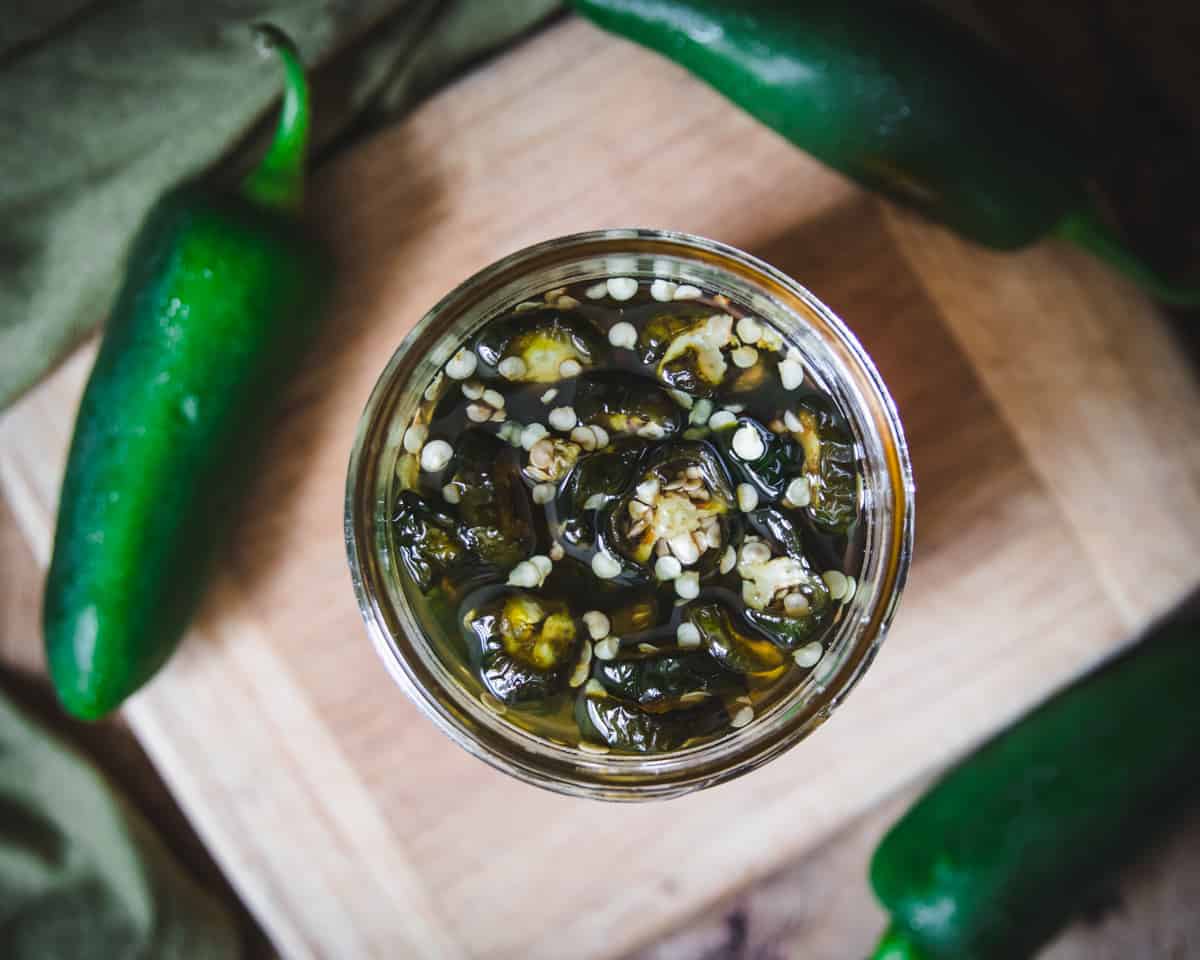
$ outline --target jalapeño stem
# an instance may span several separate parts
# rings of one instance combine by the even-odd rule
[[[258,23],[254,28],[255,37],[263,54],[275,52],[284,67],[285,85],[278,125],[269,148],[259,163],[242,182],[242,194],[261,206],[297,213],[302,204],[304,189],[304,169],[310,121],[309,89],[303,63],[294,42],[276,26]]]
[[[1115,267],[1160,301],[1173,306],[1188,307],[1200,305],[1200,284],[1174,284],[1127,248],[1124,242],[1101,219],[1094,209],[1083,209],[1067,215],[1055,228],[1055,234],[1078,245]]]
[[[919,949],[907,933],[894,921],[888,928],[877,945],[869,960],[927,960],[927,955]]]

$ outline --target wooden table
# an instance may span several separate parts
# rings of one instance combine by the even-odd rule
[[[689,936],[777,944],[798,956],[844,956],[865,950],[880,924],[862,884],[865,852],[906,795],[941,765],[1128,640],[1197,584],[1200,555],[1200,391],[1156,309],[1122,280],[1075,251],[1049,244],[1008,257],[983,252],[858,192],[662,60],[568,20],[449,88],[410,117],[327,165],[313,183],[316,214],[338,257],[341,278],[325,339],[283,402],[285,411],[205,610],[171,666],[124,710],[124,716],[228,878],[280,950],[290,956],[561,957],[612,957],[643,947],[746,888],[723,927],[694,926]],[[515,247],[574,230],[634,223],[712,234],[756,253],[807,283],[857,330],[893,389],[908,431],[919,483],[917,560],[893,635],[849,704],[801,748],[742,781],[665,805],[614,807],[558,798],[506,780],[445,741],[395,690],[364,639],[344,568],[340,507],[346,455],[366,392],[404,331],[451,285]],[[91,351],[84,350],[0,420],[0,483],[36,563],[45,564],[64,448]],[[704,956],[699,940],[665,940],[657,956]]]

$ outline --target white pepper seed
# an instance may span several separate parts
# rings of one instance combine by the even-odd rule
[[[673,580],[680,576],[682,572],[682,564],[675,557],[667,555],[658,557],[655,564],[655,575],[658,580],[663,581]]]
[[[694,540],[689,533],[682,533],[670,538],[668,542],[672,552],[683,566],[689,566],[695,563],[699,558],[700,553]]]
[[[480,403],[472,403],[467,405],[466,410],[466,416],[469,421],[476,423],[483,423],[489,420],[493,412],[492,408]]]
[[[636,348],[638,338],[636,329],[633,324],[626,321],[619,321],[609,329],[608,336],[609,341],[614,347],[632,350]]]
[[[845,593],[848,586],[848,582],[846,577],[842,572],[835,570],[830,570],[823,573],[822,578],[829,590],[830,596],[833,600],[839,600]]]
[[[584,450],[589,452],[594,450],[596,446],[596,440],[595,435],[591,428],[585,425],[574,427],[570,434],[570,439]]]
[[[650,439],[661,439],[666,435],[663,427],[659,424],[655,422],[649,422],[640,427],[636,432],[637,436]]]
[[[682,574],[674,580],[676,592],[680,598],[687,600],[694,599],[699,595],[699,576],[695,571]]]
[[[510,356],[501,360],[497,368],[501,376],[508,380],[513,381],[518,380],[526,374],[527,370],[526,364],[522,358],[515,356]]]
[[[821,658],[824,652],[822,647],[819,642],[814,641],[807,644],[794,652],[793,657],[794,662],[801,668],[808,668],[814,666]]]
[[[731,352],[730,357],[736,367],[744,369],[752,367],[758,362],[758,353],[755,348],[748,346],[743,346]]]
[[[771,557],[771,551],[767,545],[759,541],[753,541],[743,544],[741,551],[741,563],[751,565],[767,563]]]
[[[754,712],[752,706],[743,706],[735,712],[730,721],[730,726],[735,729],[742,728],[751,722],[754,717]]]
[[[477,380],[467,380],[462,383],[461,390],[464,396],[469,400],[478,400],[482,398],[484,393],[485,388],[481,382]]]
[[[550,388],[543,393],[540,398],[541,403],[545,405],[549,405],[557,395],[558,391],[557,388]]]
[[[784,413],[783,421],[787,430],[794,432],[802,432],[804,428],[802,421],[797,417],[795,413],[789,410]]]
[[[601,611],[592,610],[583,614],[582,619],[589,632],[589,636],[594,640],[599,640],[609,635],[611,628],[610,618]]]
[[[720,573],[725,574],[729,572],[736,565],[737,557],[735,549],[729,545],[721,558],[719,566]]]
[[[735,414],[727,410],[719,410],[709,418],[708,423],[709,428],[713,430],[719,430],[731,426],[736,423],[737,419]]]
[[[567,359],[562,362],[559,367],[560,376],[567,378],[577,377],[582,371],[582,366],[576,359]]]
[[[650,293],[653,299],[660,302],[670,302],[673,298],[677,289],[676,285],[672,282],[661,279],[657,279],[652,282],[650,289]]]
[[[535,568],[542,579],[549,575],[552,570],[552,562],[548,556],[542,555],[532,555],[529,561]]]
[[[442,440],[435,440],[426,444],[421,451],[420,460],[422,469],[429,472],[436,472],[446,468],[453,455],[453,450],[449,443]]]
[[[737,430],[733,437],[731,445],[734,453],[744,461],[757,461],[765,452],[765,447],[763,441],[758,432],[752,426],[744,425]]]
[[[785,390],[791,391],[797,389],[803,381],[804,374],[802,364],[789,358],[779,363],[779,372],[781,383]]]
[[[596,493],[589,496],[584,503],[584,509],[592,510],[599,509],[604,505],[606,499],[604,493]]]
[[[523,428],[520,437],[521,446],[527,451],[531,450],[534,444],[544,437],[548,435],[548,430],[543,424],[535,422],[527,425]]]
[[[580,302],[576,299],[568,295],[560,295],[555,301],[555,306],[561,310],[569,310],[579,306]]]
[[[682,284],[677,287],[672,298],[677,301],[691,300],[696,299],[702,296],[702,291],[696,286],[689,284]]]
[[[743,317],[738,322],[736,328],[737,335],[744,344],[754,344],[758,342],[762,335],[762,327],[756,320],[750,317]]]
[[[585,291],[585,296],[589,299],[595,300],[602,299],[607,295],[607,285],[603,280],[588,287]]]
[[[603,427],[593,424],[591,429],[596,438],[596,448],[601,449],[608,445],[610,440],[608,433]]]
[[[474,353],[464,349],[459,349],[446,364],[445,371],[448,376],[456,380],[465,380],[473,375],[477,366],[477,359]]]
[[[539,483],[533,487],[531,496],[534,503],[540,505],[546,504],[553,500],[557,489],[553,483]]]
[[[693,397],[689,394],[681,390],[672,389],[667,391],[676,403],[684,409],[689,410],[693,408],[695,402]]]
[[[609,553],[601,551],[596,553],[592,558],[591,565],[594,575],[601,579],[613,579],[619,575],[622,568],[620,562]]]
[[[447,503],[454,504],[459,504],[461,497],[460,491],[457,486],[453,484],[445,484],[442,489],[442,494],[443,498]]]
[[[685,621],[678,626],[676,633],[677,642],[679,646],[686,649],[699,647],[702,639],[699,630],[694,624],[689,621]]]
[[[551,427],[559,431],[566,432],[571,431],[577,424],[577,417],[574,409],[570,406],[560,406],[551,410],[548,416],[548,421]]]
[[[751,512],[757,508],[759,499],[757,491],[753,486],[747,483],[743,483],[738,485],[736,492],[737,501],[739,508],[742,512]]]
[[[707,423],[713,412],[713,404],[711,400],[705,399],[700,399],[695,403],[689,416],[689,422],[695,425],[702,425]]]
[[[529,588],[536,587],[541,579],[538,569],[529,561],[520,561],[510,572],[507,579],[508,585]]]
[[[602,661],[611,661],[616,657],[620,643],[619,638],[612,636],[607,636],[594,644],[593,650],[595,658]]]
[[[654,477],[637,485],[635,490],[637,498],[648,504],[654,503],[659,494],[660,486],[658,480]]]
[[[607,696],[607,692],[603,685],[597,680],[593,678],[588,680],[584,687],[584,691],[586,695],[603,697]]]
[[[561,561],[565,555],[565,551],[560,542],[554,542],[549,549],[549,555],[552,561],[557,562]]]
[[[627,301],[636,295],[638,288],[637,280],[627,277],[611,277],[606,282],[607,292],[612,298],[618,301]]]
[[[852,576],[847,576],[847,586],[841,598],[842,603],[847,604],[852,600],[856,592],[858,583],[856,579]]]
[[[652,655],[659,652],[659,648],[652,644],[643,642],[637,644],[636,650],[642,653]]]
[[[428,429],[425,425],[417,424],[412,424],[405,432],[403,438],[403,446],[406,452],[416,454],[420,452],[428,435]]]
[[[807,477],[798,477],[791,480],[786,489],[784,498],[786,503],[797,508],[808,506],[811,500],[811,488]]]
[[[785,611],[788,615],[793,617],[801,615],[809,609],[809,604],[806,598],[800,593],[790,593],[784,599],[784,607]]]

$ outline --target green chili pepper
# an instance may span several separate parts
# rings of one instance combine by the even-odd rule
[[[964,760],[923,796],[885,836],[872,859],[870,877],[877,895],[894,921],[873,955],[876,960],[932,960],[946,958],[1013,960],[1030,956],[1085,900],[1097,882],[1150,845],[1158,832],[1200,787],[1200,657],[1197,653],[1197,621],[1193,615],[1162,629],[1127,654],[1062,691]]]
[[[989,247],[1015,250],[1051,233],[1073,241],[1120,268],[1158,298],[1178,304],[1200,304],[1200,285],[1173,285],[1132,254],[1103,222],[1087,195],[1087,149],[1041,91],[999,53],[935,11],[913,3],[851,3],[835,0],[778,3],[764,0],[573,0],[573,6],[599,24],[676,60],[749,113],[831,167]]]
[[[201,596],[204,577],[246,470],[260,423],[314,329],[327,271],[324,258],[298,227],[309,124],[309,96],[303,64],[292,42],[273,27],[259,26],[256,36],[280,57],[287,80],[278,128],[266,155],[236,191],[224,192],[189,183],[164,196],[153,208],[133,244],[124,281],[81,402],[61,494],[54,551],[46,584],[43,617],[49,668],[62,702],[70,712],[90,720],[108,712],[149,679],[173,651]]]

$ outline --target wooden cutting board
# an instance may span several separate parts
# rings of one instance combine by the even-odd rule
[[[125,709],[128,720],[245,900],[288,957],[613,957],[645,941],[802,851],[903,784],[930,772],[1129,639],[1200,579],[1200,392],[1155,308],[1102,266],[1054,244],[1006,257],[981,251],[862,194],[744,116],[672,65],[569,19],[457,83],[411,117],[326,166],[312,183],[313,207],[339,259],[340,279],[324,339],[291,389],[206,609],[169,668]],[[837,715],[799,748],[747,778],[688,798],[655,805],[619,806],[562,798],[508,780],[452,745],[393,686],[366,639],[348,582],[342,537],[343,476],[357,418],[375,378],[408,327],[450,287],[503,254],[532,242],[579,229],[645,225],[704,233],[750,250],[795,276],[835,308],[866,343],[894,392],[910,437],[918,481],[916,562],[894,630],[871,672]],[[93,353],[84,349],[0,421],[0,479],[39,561],[47,561],[58,484],[75,405]]]

